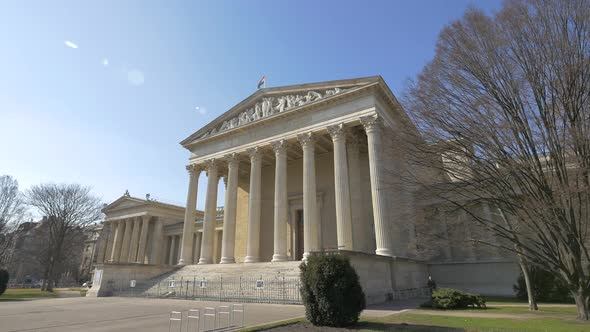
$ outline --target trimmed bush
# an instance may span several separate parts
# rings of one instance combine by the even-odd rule
[[[7,270],[0,269],[0,295],[2,295],[5,291],[7,287],[9,279],[9,274]]]
[[[563,281],[550,272],[544,270],[537,267],[531,267],[529,273],[533,294],[537,302],[547,302],[570,303],[574,303],[574,301],[569,290]],[[517,284],[513,285],[513,288],[516,294],[516,297],[522,300],[528,300],[526,285],[522,271],[517,280]]]
[[[358,321],[360,314],[365,307],[365,296],[360,284],[358,276],[347,258],[339,255],[317,255],[309,256],[307,262],[300,264],[302,288],[301,293],[306,313],[306,317],[313,325],[322,326],[342,327],[352,325]]]
[[[432,307],[440,309],[457,309],[471,307],[486,308],[485,301],[483,297],[478,294],[474,294],[466,293],[462,291],[448,288],[440,288],[433,291],[432,295],[431,304]]]

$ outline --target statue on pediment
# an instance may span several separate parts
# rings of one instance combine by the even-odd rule
[[[262,104],[262,113],[264,117],[269,116],[274,114],[274,112],[272,106],[272,98],[264,98]]]
[[[254,108],[255,112],[254,110],[255,116],[255,120],[262,118],[264,116],[262,110],[262,105],[259,103],[257,103]]]
[[[286,108],[287,98],[286,96],[282,96],[278,98],[278,104],[275,108],[276,111],[280,113],[281,112],[283,112]]]
[[[252,107],[242,112],[233,118],[222,122],[222,125],[218,128],[214,128],[210,131],[203,134],[200,138],[204,138],[229,129],[235,128],[248,123],[254,121],[270,116],[276,113],[280,113],[288,110],[292,108],[302,106],[306,104],[320,100],[327,97],[335,95],[341,92],[341,88],[336,87],[336,88],[325,90],[321,93],[316,91],[309,91],[304,95],[285,95],[278,97],[271,97],[263,98],[262,101],[257,103]]]
[[[309,91],[305,97],[305,101],[308,102],[312,102],[317,100],[322,99],[322,95],[320,93],[313,91]]]

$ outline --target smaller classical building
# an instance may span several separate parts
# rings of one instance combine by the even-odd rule
[[[185,211],[184,207],[158,201],[148,197],[144,199],[138,198],[126,194],[105,207],[102,211],[105,215],[104,228],[97,253],[97,263],[129,263],[159,265],[176,265],[179,259]],[[203,212],[196,210],[194,216],[195,230],[192,249],[195,257],[199,257],[201,246],[203,218]],[[220,259],[221,247],[221,236],[223,216],[223,208],[216,208],[216,239],[214,243],[214,257]]]

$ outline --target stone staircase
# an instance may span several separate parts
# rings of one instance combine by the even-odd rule
[[[276,275],[280,274],[290,277],[299,277],[299,265],[302,263],[298,261],[289,261],[287,262],[272,262],[250,263],[222,264],[192,265],[184,266],[170,275],[178,279],[181,277],[192,277],[196,276],[215,277],[234,277],[238,276],[247,277],[254,277]]]
[[[138,283],[131,294],[126,293],[121,295],[163,298],[177,298],[243,302],[278,303],[301,303],[299,291],[299,261],[253,263],[190,265],[184,266],[146,281]]]

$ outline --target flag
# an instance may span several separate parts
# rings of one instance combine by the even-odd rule
[[[259,89],[263,86],[265,86],[266,77],[264,74],[263,76],[260,80],[257,87]]]

